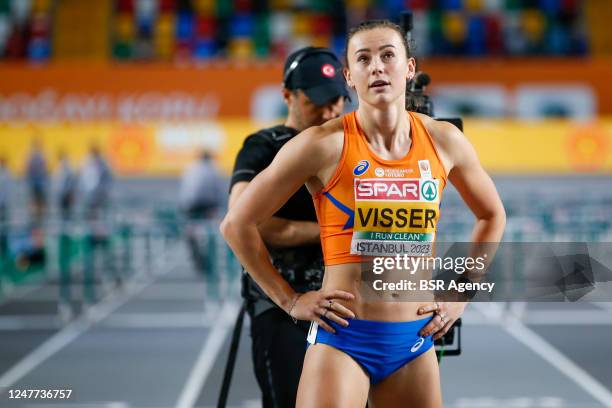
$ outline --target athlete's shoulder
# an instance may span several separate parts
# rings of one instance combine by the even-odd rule
[[[420,120],[437,145],[447,152],[459,148],[467,143],[469,144],[463,132],[450,122],[435,119],[423,114],[415,113],[415,114]]]
[[[449,122],[435,119],[427,115],[415,112],[412,112],[422,123],[431,136],[436,139],[445,140],[450,140],[458,138],[463,137],[462,133],[456,126]]]
[[[447,171],[450,171],[453,167],[467,156],[473,154],[473,147],[460,129],[451,123],[446,121],[437,120],[426,115],[418,113],[414,113],[421,121],[433,140],[435,146],[443,161]]]
[[[336,118],[328,121],[322,124],[317,126],[313,126],[303,131],[301,134],[306,134],[313,139],[319,140],[323,140],[338,133],[343,131],[342,118]]]
[[[344,128],[343,123],[344,116],[343,116],[330,120],[319,126],[329,133],[339,132],[343,132]]]

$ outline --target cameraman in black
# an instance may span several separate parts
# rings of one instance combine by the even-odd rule
[[[330,49],[307,47],[290,54],[285,63],[283,77],[283,96],[288,108],[288,115],[284,124],[261,130],[247,137],[237,157],[231,180],[229,207],[233,205],[237,198],[255,176],[270,164],[281,147],[294,136],[308,127],[319,125],[342,114],[345,100],[349,95],[342,72],[342,64]],[[247,310],[251,318],[252,356],[256,377],[262,392],[263,407],[295,407],[296,395],[306,348],[306,338],[310,323],[302,321],[295,323],[287,313],[276,306],[248,275],[243,275],[243,295],[247,301]],[[303,292],[320,289],[324,269],[317,220],[311,196],[304,185],[268,222],[259,226],[260,232],[268,247],[274,265],[296,291]]]

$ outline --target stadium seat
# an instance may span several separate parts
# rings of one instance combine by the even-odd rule
[[[252,16],[249,14],[236,14],[232,19],[230,25],[230,35],[235,38],[251,37],[253,33],[254,24]]]
[[[201,38],[195,41],[195,46],[193,51],[193,55],[196,60],[206,60],[211,58],[215,56],[216,52],[215,41],[211,38]]]
[[[293,26],[292,35],[298,36],[309,35],[311,32],[311,26],[309,17],[306,12],[300,12],[293,15]]]
[[[471,13],[483,11],[483,0],[465,0],[465,9]]]
[[[31,12],[32,0],[11,0],[10,8],[12,17],[14,22],[18,25],[23,25],[29,17]]]
[[[245,59],[250,57],[253,53],[253,46],[252,42],[250,38],[235,38],[230,42],[229,47],[231,57],[239,59]]]
[[[443,31],[446,39],[451,43],[455,45],[462,44],[466,37],[466,26],[463,19],[461,14],[454,12],[449,12],[444,14],[443,19]]]
[[[194,59],[200,60],[211,53],[208,39],[214,39],[214,55],[245,55],[242,38],[250,37],[252,55],[277,55],[283,59],[282,49],[290,49],[306,41],[328,45],[341,51],[347,28],[366,18],[389,18],[397,23],[399,13],[407,7],[415,13],[413,38],[418,39],[418,56],[439,55],[582,55],[588,52],[591,31],[595,43],[604,44],[597,32],[597,24],[584,24],[583,18],[594,18],[583,12],[588,6],[574,0],[350,0],[343,2],[319,0],[99,0],[91,12],[103,17],[110,12],[110,22],[106,20],[107,29],[95,30],[91,27],[76,28],[80,21],[86,21],[83,12],[91,9],[90,3],[67,0],[55,3],[50,0],[0,0],[0,16],[8,15],[8,22],[0,22],[0,46],[6,50],[10,38],[10,56],[25,55],[31,39],[45,37],[40,31],[52,32],[58,44],[52,51],[59,55],[70,54],[81,48],[85,37],[70,38],[74,30],[87,31],[97,45],[94,54],[103,55],[116,39],[124,42],[118,49],[139,39],[139,45],[144,51],[132,55],[147,55],[150,46],[159,47],[152,42],[147,46],[145,40],[160,37],[173,37],[159,41],[164,44],[174,41],[190,41]],[[63,32],[55,32],[50,24],[58,24],[54,21],[72,21],[70,31],[61,24]],[[20,26],[25,22],[37,33],[30,36],[29,30],[12,34],[14,25]],[[37,15],[46,15],[48,23],[44,29],[32,21]],[[292,45],[286,41],[290,36],[300,37]],[[205,39],[198,48],[193,41],[197,39]],[[129,53],[114,53],[124,59]],[[588,27],[589,33],[585,33],[579,27]]]
[[[479,16],[473,16],[468,20],[467,33],[467,41],[466,43],[467,47],[466,51],[468,55],[475,56],[483,56],[486,52],[486,45],[485,47],[486,36],[485,23],[483,18]]]
[[[199,38],[205,37],[208,38],[213,38],[216,28],[216,22],[214,18],[209,16],[198,15],[196,18],[196,36]]]
[[[194,35],[195,31],[194,16],[191,12],[183,11],[178,14],[176,21],[176,38],[180,41],[187,40],[191,39]]]
[[[51,0],[34,0],[32,6],[32,12],[35,13],[48,13],[50,10],[50,4]]]
[[[11,30],[11,23],[9,18],[5,15],[0,15],[0,57],[2,56]]]
[[[158,8],[158,4],[157,0],[136,0],[135,11],[136,19],[140,21],[153,21],[156,17]]]
[[[197,14],[203,16],[213,16],[215,12],[216,8],[216,0],[194,0],[194,9]]]
[[[133,15],[128,13],[121,13],[116,16],[114,25],[115,29],[115,35],[119,40],[129,42],[134,38],[135,34],[135,29],[134,24]]]

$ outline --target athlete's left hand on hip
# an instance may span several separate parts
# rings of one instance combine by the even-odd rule
[[[452,326],[457,319],[462,315],[467,303],[459,302],[435,302],[430,305],[420,307],[417,313],[420,315],[427,314],[433,311],[435,315],[427,325],[421,329],[420,334],[423,338],[433,334],[433,339],[434,341],[444,336]]]

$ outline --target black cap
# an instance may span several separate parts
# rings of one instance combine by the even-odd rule
[[[342,72],[343,67],[340,61],[331,50],[325,48],[307,47],[298,50],[289,55],[285,63],[284,70],[284,87],[292,90],[301,89],[314,104],[320,106],[340,97],[349,97],[349,92],[346,86],[346,82]]]

